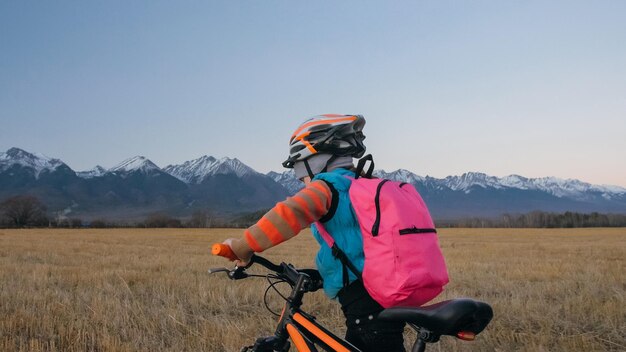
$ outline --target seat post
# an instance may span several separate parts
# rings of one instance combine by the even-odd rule
[[[417,338],[412,348],[411,352],[424,352],[426,348],[426,343],[433,343],[439,341],[440,335],[433,334],[432,332],[424,328],[419,327],[412,323],[408,323],[409,326],[414,329],[417,333]]]
[[[418,339],[413,346],[411,352],[424,352],[426,348],[426,342],[423,340],[422,339]]]

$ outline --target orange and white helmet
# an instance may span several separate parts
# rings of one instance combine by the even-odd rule
[[[316,154],[321,153],[334,155],[339,157],[344,156],[351,156],[355,158],[360,158],[364,153],[366,148],[363,143],[365,137],[362,132],[365,122],[363,115],[350,115],[326,114],[313,117],[308,119],[298,127],[291,137],[289,143],[289,158],[281,164],[287,168],[293,168],[294,164],[298,161],[304,160]]]

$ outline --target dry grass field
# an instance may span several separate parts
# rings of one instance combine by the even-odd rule
[[[209,244],[231,236],[240,236],[241,230],[116,229],[112,230],[0,230],[0,351],[235,351],[258,336],[272,334],[275,318],[265,310],[262,302],[266,281],[262,279],[231,281],[223,276],[208,276],[207,268],[226,265],[226,261],[208,255]],[[433,351],[626,351],[626,229],[449,229],[442,229],[440,237],[452,280],[439,300],[463,296],[483,300],[492,304],[496,315],[492,323],[473,343],[445,337],[429,349]],[[317,246],[307,231],[289,242],[268,251],[265,256],[276,261],[283,260],[302,267],[311,266]],[[305,307],[332,330],[343,334],[343,322],[338,305],[317,292],[305,302]],[[280,310],[279,297],[274,294],[270,303]]]

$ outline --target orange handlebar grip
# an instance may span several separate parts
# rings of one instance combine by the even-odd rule
[[[474,341],[476,336],[475,334],[471,332],[461,331],[457,333],[457,337],[462,340],[469,341]]]
[[[220,256],[227,258],[234,261],[235,260],[239,259],[234,253],[231,248],[231,247],[225,244],[221,243],[217,243],[212,245],[211,251],[213,255]]]

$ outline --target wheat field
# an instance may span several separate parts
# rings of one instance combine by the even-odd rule
[[[240,229],[140,229],[32,230],[0,230],[0,351],[237,351],[259,336],[272,334],[276,320],[263,306],[263,293],[267,285],[264,279],[230,281],[224,276],[209,276],[207,268],[229,265],[224,259],[208,256],[209,244],[242,234]],[[626,351],[626,345],[626,229],[441,229],[440,239],[451,277],[451,283],[436,301],[456,297],[470,297],[489,302],[494,309],[495,317],[489,327],[471,343],[447,337],[429,347],[429,351]],[[294,239],[263,254],[272,260],[290,262],[300,267],[311,267],[317,245],[306,230]],[[341,335],[345,331],[339,305],[317,292],[305,298],[304,308],[330,329]],[[280,311],[281,303],[277,294],[271,294],[268,305]],[[407,330],[407,347],[415,336]]]

